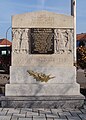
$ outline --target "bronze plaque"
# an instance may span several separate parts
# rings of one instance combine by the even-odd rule
[[[30,40],[31,46],[31,54],[53,54],[54,52],[54,29],[48,28],[31,28],[31,42]]]

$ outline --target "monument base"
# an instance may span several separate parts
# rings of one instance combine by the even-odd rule
[[[2,107],[26,107],[30,108],[34,107],[49,108],[75,108],[80,107],[82,106],[84,102],[84,98],[80,93],[80,85],[76,83],[76,69],[74,66],[70,66],[48,67],[44,66],[40,67],[35,66],[35,67],[24,66],[20,67],[13,66],[11,67],[10,76],[10,84],[6,84],[5,89],[5,96],[7,97],[2,97],[1,102]],[[30,70],[34,71],[34,73],[42,73],[46,75],[52,75],[50,76],[55,78],[49,80],[46,82],[36,81],[38,80],[33,78],[35,77],[29,75],[27,71]]]
[[[52,96],[65,95],[80,95],[80,85],[76,83],[76,68],[73,66],[67,66],[51,67],[52,66],[48,67],[44,66],[40,67],[34,67],[24,66],[20,67],[12,66],[10,72],[10,84],[6,84],[5,91],[5,95],[8,96],[19,96],[17,97],[22,96],[50,96],[54,95]],[[46,83],[45,81],[41,82],[42,81],[38,81],[33,77],[35,76],[32,76],[26,71],[31,70],[35,72],[36,73],[40,73],[40,74],[42,73],[46,75],[50,75],[50,77],[55,77],[51,79],[49,79]]]
[[[31,83],[27,84],[6,84],[5,90],[6,88],[5,95],[8,96],[19,96],[17,97],[22,96],[50,96],[65,95],[80,95],[79,84],[75,83],[71,84],[73,83],[67,84],[61,84],[63,83],[55,84],[57,83],[53,84],[49,83],[45,84],[47,83],[35,84],[36,83],[30,84]]]
[[[11,97],[13,96],[9,97],[11,96],[7,97],[3,96],[1,98],[1,106],[3,107],[7,107],[22,108],[74,108],[72,109],[82,107],[84,103],[84,96],[80,95],[73,95],[75,96],[70,95],[72,96],[68,95],[67,96],[61,95],[63,96],[59,95],[61,96],[45,96],[47,97],[43,96],[35,96],[21,97],[23,96],[19,97]]]

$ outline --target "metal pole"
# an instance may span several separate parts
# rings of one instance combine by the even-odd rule
[[[7,36],[8,32],[11,27],[12,26],[8,27],[7,31],[6,32],[6,56],[8,54],[7,47]]]
[[[7,35],[9,30],[11,27],[11,25],[6,31],[6,38],[7,40]]]
[[[76,53],[76,0],[71,0],[71,14],[74,18],[74,62],[76,65],[76,58],[77,60]]]

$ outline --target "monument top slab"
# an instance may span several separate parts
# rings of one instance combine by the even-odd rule
[[[19,14],[12,17],[12,27],[15,28],[73,28],[73,16],[71,16],[60,14],[55,13],[46,11],[37,11],[39,12],[34,12],[22,14]]]

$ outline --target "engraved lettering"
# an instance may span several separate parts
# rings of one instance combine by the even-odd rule
[[[43,28],[32,28],[31,31],[31,53],[34,54],[53,54],[54,52],[54,32],[53,34],[54,30],[53,29]]]

